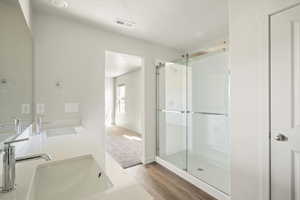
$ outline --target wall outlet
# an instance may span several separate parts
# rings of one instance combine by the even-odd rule
[[[36,107],[36,113],[39,114],[44,114],[45,112],[45,104],[37,104]]]
[[[24,114],[30,114],[31,112],[30,108],[30,104],[22,104],[21,113]]]

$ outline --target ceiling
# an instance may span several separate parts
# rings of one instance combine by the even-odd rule
[[[115,77],[117,77],[124,74],[141,69],[143,62],[142,58],[137,56],[130,55],[124,54],[108,51],[106,51],[105,66],[106,70],[105,71],[105,76],[110,78]]]
[[[184,50],[200,49],[201,47],[213,42],[219,42],[228,38],[228,17],[227,0],[64,0],[70,5],[66,8],[60,9],[55,7],[50,4],[50,0],[33,0],[34,10],[39,10],[43,12],[50,12],[56,14],[68,15],[73,17],[95,23],[107,30],[117,32],[125,35],[170,47],[180,50]],[[123,19],[134,22],[135,26],[131,28],[120,26],[114,22],[118,19]]]

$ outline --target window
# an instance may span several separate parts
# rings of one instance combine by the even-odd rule
[[[126,99],[125,101],[126,95],[126,85],[124,84],[120,85],[118,85],[117,90],[117,108],[119,113],[125,113],[126,109]]]

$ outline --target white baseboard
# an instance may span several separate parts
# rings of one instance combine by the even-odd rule
[[[146,164],[148,164],[156,161],[155,158],[151,157],[149,157],[145,159],[143,163]]]
[[[185,171],[182,170],[158,157],[156,157],[156,162],[168,169],[185,180],[189,182],[202,190],[206,192],[212,196],[219,200],[229,200],[232,198],[226,194],[220,191],[206,183],[196,178]]]

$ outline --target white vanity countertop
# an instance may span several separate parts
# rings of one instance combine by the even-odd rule
[[[142,186],[135,181],[133,177],[130,176],[106,153],[105,166],[104,168],[100,154],[103,155],[100,148],[97,148],[97,141],[99,138],[93,134],[89,133],[82,128],[78,134],[57,136],[48,138],[44,135],[35,136],[31,137],[30,141],[26,143],[25,142],[18,144],[17,149],[18,154],[39,153],[47,153],[52,156],[52,161],[62,160],[88,154],[92,154],[94,158],[101,167],[105,169],[105,173],[110,179],[113,185],[114,186],[104,192],[99,199],[104,200],[153,200],[150,194],[145,191]],[[46,162],[42,160],[33,160],[31,161],[24,162],[16,164],[16,182],[17,186],[15,191],[8,193],[0,193],[0,200],[28,200],[31,186],[37,166]],[[0,167],[2,172],[2,162]],[[41,198],[36,200],[42,200]]]

